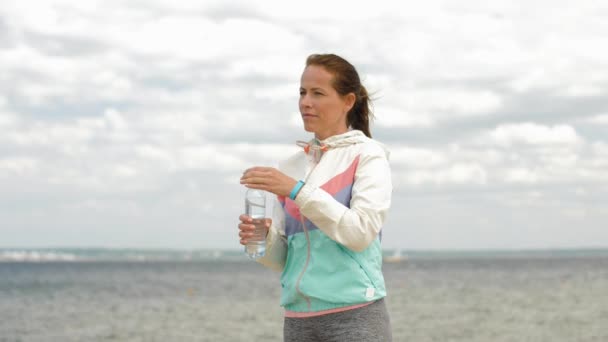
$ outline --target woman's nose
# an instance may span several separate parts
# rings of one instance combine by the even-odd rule
[[[306,108],[307,108],[311,107],[311,103],[310,98],[306,95],[302,95],[300,98],[300,106]]]

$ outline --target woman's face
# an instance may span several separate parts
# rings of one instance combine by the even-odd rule
[[[326,71],[324,67],[315,65],[311,65],[306,67],[302,75],[300,89],[299,107],[305,130],[314,133],[317,139],[322,140],[334,135],[344,133],[348,130],[347,123],[347,113],[353,105],[355,96],[352,93],[345,96],[339,95],[332,85],[333,75]]]

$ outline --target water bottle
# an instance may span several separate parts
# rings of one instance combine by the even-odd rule
[[[267,229],[265,225],[266,212],[266,208],[265,204],[266,200],[266,195],[264,191],[255,189],[248,189],[245,195],[245,213],[251,217],[255,226],[254,235],[248,239],[248,243],[245,247],[245,252],[250,258],[255,259],[264,256],[266,248],[266,241]]]

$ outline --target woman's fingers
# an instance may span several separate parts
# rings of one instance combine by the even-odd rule
[[[239,232],[240,244],[245,245],[248,243],[248,238],[250,238],[253,236],[253,232],[255,228],[253,225],[245,224],[239,224]]]
[[[252,221],[251,217],[245,214],[241,214],[239,217],[239,220],[243,223],[251,223]]]
[[[251,232],[255,230],[255,226],[252,224],[248,224],[242,223],[238,225],[239,230],[242,232]]]
[[[257,189],[267,191],[280,196],[287,196],[297,181],[281,172],[280,170],[270,167],[254,167],[245,170],[240,180],[240,184],[244,185],[249,188]]]
[[[248,239],[254,236],[255,225],[251,223],[244,223],[247,222],[252,222],[249,216],[244,214],[238,217],[243,222],[238,225],[239,232],[240,244],[245,245],[248,243]],[[271,217],[264,219],[264,224],[267,229],[271,227],[272,221]]]
[[[245,170],[244,174],[253,173],[261,173],[259,174],[267,173],[273,170],[275,168],[269,167],[256,166]]]
[[[253,236],[253,233],[245,231],[241,231],[239,232],[239,236],[241,239],[245,239],[250,237]]]
[[[250,216],[245,214],[241,214],[238,219],[242,222],[238,224],[240,242],[241,243],[239,244],[246,245],[248,241],[247,238],[251,237],[252,233],[255,228],[256,227],[252,224],[252,220]]]
[[[240,180],[240,184],[265,184],[272,181],[269,177],[270,176],[256,175],[252,175],[254,176],[249,176],[241,178]]]
[[[255,184],[264,183],[273,173],[274,168],[264,167],[254,167],[246,170],[243,174],[240,180],[240,184]]]

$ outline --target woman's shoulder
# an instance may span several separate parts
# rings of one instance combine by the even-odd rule
[[[387,146],[381,142],[377,140],[366,137],[365,141],[360,146],[361,150],[361,154],[365,156],[382,156],[388,159],[390,152]]]

